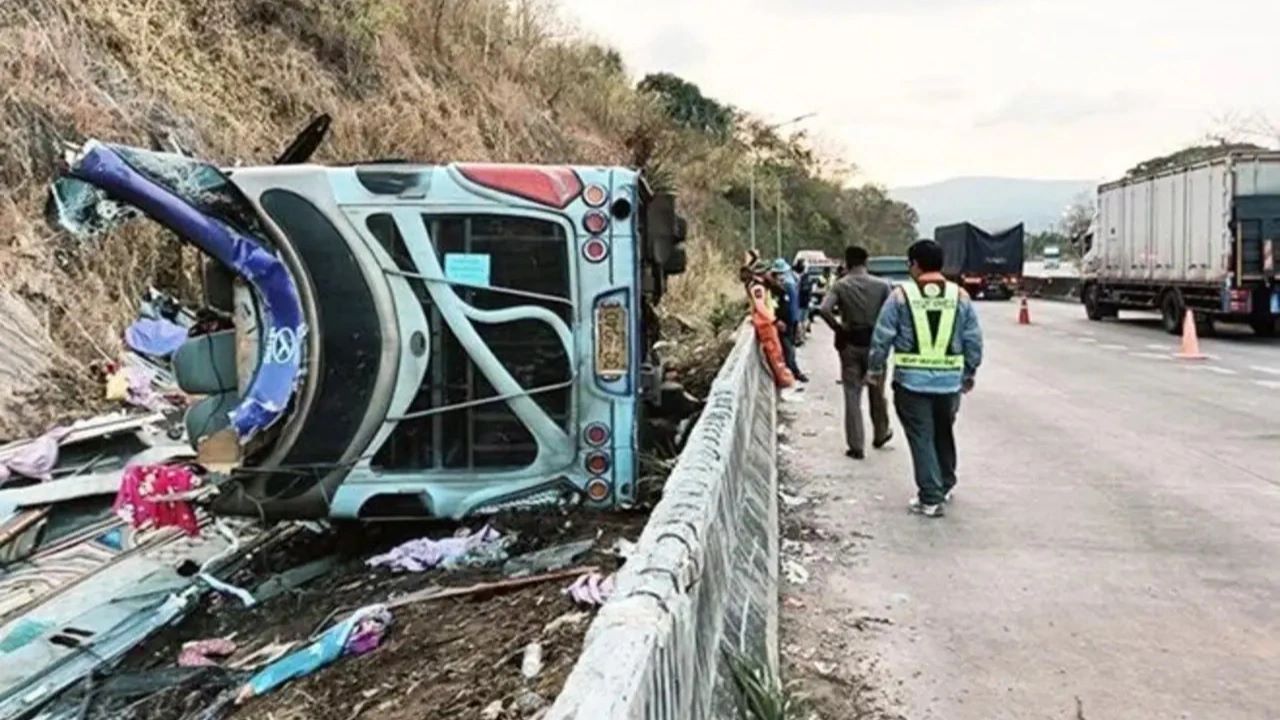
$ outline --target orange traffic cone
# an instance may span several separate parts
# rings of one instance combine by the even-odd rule
[[[1200,350],[1194,315],[1191,309],[1187,309],[1183,324],[1181,348],[1176,356],[1183,359],[1194,360],[1202,360],[1208,358]]]
[[[1021,325],[1029,325],[1031,323],[1027,298],[1022,296],[1018,317],[1018,323]]]

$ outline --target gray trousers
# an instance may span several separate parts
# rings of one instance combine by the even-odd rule
[[[960,405],[961,394],[924,394],[911,391],[895,385],[895,405],[910,447],[919,500],[923,505],[937,505],[956,484],[957,454],[953,428]]]
[[[861,399],[865,388],[869,404],[875,440],[883,439],[889,432],[889,415],[883,385],[868,387],[865,382],[868,368],[868,348],[847,347],[840,352],[841,378],[844,396],[844,420],[846,443],[849,450],[860,452],[865,450],[865,430],[861,404]]]

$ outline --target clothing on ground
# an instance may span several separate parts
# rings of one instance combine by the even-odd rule
[[[136,465],[126,468],[113,507],[114,512],[133,527],[141,529],[176,527],[193,536],[199,535],[199,524],[195,511],[187,501],[161,501],[156,498],[185,493],[198,488],[202,481],[189,469],[183,466],[147,465]]]
[[[372,557],[365,563],[371,567],[387,566],[399,570],[414,572],[422,572],[440,565],[448,566],[462,561],[468,554],[478,552],[488,545],[497,543],[502,536],[498,531],[487,525],[474,533],[440,539],[422,538],[408,541],[383,554]]]
[[[894,382],[914,392],[923,393],[950,394],[960,392],[964,382],[973,378],[982,362],[983,340],[977,313],[969,296],[961,291],[957,305],[955,327],[948,346],[950,354],[963,355],[963,370],[906,368],[899,365],[894,371]],[[893,291],[883,306],[875,326],[870,351],[870,373],[884,374],[890,350],[902,353],[916,352],[917,342],[912,313],[904,292],[899,288]],[[941,273],[924,274],[916,281],[921,284],[946,283]]]
[[[188,339],[188,329],[178,324],[164,319],[143,318],[136,321],[125,330],[124,338],[127,345],[136,352],[157,357],[167,357],[177,350]]]
[[[919,501],[923,505],[939,505],[956,483],[957,454],[953,428],[960,404],[961,394],[920,393],[895,384],[894,404],[910,448]]]

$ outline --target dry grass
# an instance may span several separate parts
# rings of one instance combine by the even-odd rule
[[[119,331],[135,313],[137,298],[150,283],[188,291],[195,258],[141,225],[86,249],[43,225],[42,200],[62,142],[94,137],[150,147],[178,147],[224,164],[269,162],[309,118],[322,111],[334,115],[335,130],[320,159],[405,157],[426,161],[503,159],[509,161],[659,164],[684,195],[697,229],[698,210],[714,192],[713,179],[734,161],[694,163],[701,175],[680,164],[681,147],[662,116],[609,61],[606,51],[562,33],[547,3],[494,0],[76,0],[0,0],[0,76],[8,78],[0,97],[0,288],[19,298],[43,324],[58,353],[59,382],[17,400],[0,397],[0,439],[26,434],[101,395],[87,364],[120,349]],[[706,306],[703,288],[731,292],[715,278],[723,260],[696,246],[693,270],[672,292],[684,307]],[[659,145],[657,153],[642,153],[647,143]]]

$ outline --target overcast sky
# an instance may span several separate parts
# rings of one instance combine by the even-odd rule
[[[1280,125],[1280,2],[1272,0],[794,0],[561,0],[565,14],[594,36],[620,49],[633,75],[666,69],[698,84],[708,95],[776,121],[817,111],[805,125],[861,167],[861,179],[899,186],[968,175],[1095,179],[1111,178],[1146,157],[1177,149],[1220,127],[1225,115],[1264,113]]]

